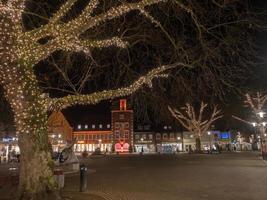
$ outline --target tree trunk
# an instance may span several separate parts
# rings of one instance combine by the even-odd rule
[[[20,162],[20,170],[19,195],[18,199],[28,200],[51,199],[52,195],[54,199],[58,199],[57,194],[57,186],[54,179],[53,174],[53,161],[51,158],[51,152],[48,145],[39,144],[38,138],[35,138],[35,134],[29,133],[30,134],[21,133],[19,136],[19,145],[21,153]]]
[[[197,137],[196,138],[196,151],[197,153],[201,153],[202,151],[201,144],[201,140],[199,136]]]
[[[17,133],[19,137],[19,145],[21,153],[20,160],[19,199],[38,200],[47,199],[49,195],[46,194],[53,194],[52,196],[57,193],[57,186],[53,177],[53,164],[49,147],[47,129],[47,100],[43,96],[38,86],[32,64],[28,62],[30,56],[30,52],[27,61],[19,57],[24,53],[23,47],[19,45],[20,41],[18,35],[22,31],[21,22],[21,13],[20,9],[1,9],[0,16],[0,83],[3,87],[6,99],[10,104],[14,114],[14,120]],[[1,6],[6,5],[1,2]],[[55,197],[51,198],[49,199],[56,199]]]

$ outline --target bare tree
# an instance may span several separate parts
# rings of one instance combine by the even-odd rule
[[[185,107],[181,107],[180,110],[174,109],[169,106],[168,108],[172,115],[174,117],[180,122],[182,126],[188,130],[188,131],[193,132],[196,139],[196,149],[197,153],[202,151],[201,144],[201,138],[205,132],[207,132],[213,122],[222,117],[221,112],[217,107],[218,106],[214,106],[212,113],[207,117],[204,117],[204,112],[207,106],[208,105],[202,102],[198,114],[195,109],[192,105],[188,104],[187,103]]]
[[[242,117],[235,116],[233,115],[232,117],[242,122],[253,126],[257,129],[260,134],[261,146],[262,154],[263,158],[267,158],[267,146],[265,137],[266,127],[267,123],[266,123],[264,115],[267,114],[263,111],[266,109],[267,95],[267,94],[263,94],[259,92],[255,93],[257,94],[245,94],[245,99],[244,103],[245,107],[248,107],[251,111],[251,115],[253,116],[247,117],[251,120],[240,118]]]
[[[103,100],[129,95],[145,85],[152,86],[152,79],[159,77],[166,77],[166,71],[178,66],[188,66],[182,63],[177,63],[170,65],[165,65],[155,68],[126,87],[119,88],[101,91],[86,95],[73,94],[60,98],[49,98],[43,93],[38,84],[38,81],[34,72],[34,66],[41,61],[47,58],[56,51],[61,50],[67,52],[82,52],[90,55],[90,49],[97,48],[103,48],[113,46],[120,48],[126,48],[128,43],[117,36],[106,39],[89,39],[82,36],[88,29],[93,30],[100,24],[112,19],[117,18],[133,10],[137,10],[154,23],[158,23],[145,10],[148,6],[162,2],[166,0],[143,0],[133,3],[127,3],[123,2],[115,6],[100,14],[92,14],[97,7],[99,2],[98,0],[91,0],[83,9],[80,13],[69,20],[63,20],[66,15],[70,12],[77,0],[67,0],[53,15],[47,22],[41,26],[28,31],[22,21],[22,15],[25,11],[25,4],[26,0],[0,0],[0,82],[4,89],[5,97],[10,104],[13,111],[16,131],[19,136],[19,145],[21,152],[19,199],[45,199],[49,191],[55,195],[57,187],[53,178],[52,163],[48,141],[47,128],[47,115],[48,111],[59,110],[73,105],[82,104],[95,104]],[[67,81],[69,77],[64,77]]]

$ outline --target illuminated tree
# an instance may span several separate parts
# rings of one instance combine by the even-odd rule
[[[208,105],[202,102],[198,114],[195,109],[192,105],[188,104],[187,103],[185,107],[181,107],[180,110],[174,109],[169,106],[168,108],[174,118],[175,117],[181,124],[181,125],[189,131],[193,133],[196,139],[196,150],[197,152],[201,152],[202,148],[201,147],[201,137],[202,137],[204,133],[206,133],[212,124],[213,122],[222,117],[221,112],[222,111],[217,108],[217,106],[214,107],[212,113],[207,117],[203,116],[205,110],[207,106]]]
[[[44,199],[50,190],[54,194],[56,190],[56,185],[54,180],[52,171],[53,163],[51,159],[50,150],[48,143],[47,126],[47,115],[48,111],[58,110],[79,104],[96,104],[102,100],[115,98],[122,96],[130,95],[144,85],[152,86],[152,79],[159,77],[166,77],[166,70],[179,66],[187,66],[182,63],[177,63],[170,65],[163,65],[152,70],[128,86],[111,90],[105,90],[86,95],[73,94],[60,98],[50,98],[45,95],[40,88],[34,70],[34,66],[41,61],[47,58],[54,52],[59,50],[67,52],[78,52],[89,53],[92,48],[103,48],[113,46],[120,48],[127,48],[127,42],[117,37],[106,39],[97,40],[84,38],[82,34],[89,29],[93,30],[100,24],[109,20],[120,17],[133,10],[137,10],[146,17],[153,23],[159,24],[156,20],[145,11],[145,7],[165,1],[166,0],[142,0],[135,3],[121,3],[98,15],[92,14],[99,4],[99,0],[91,0],[76,17],[66,22],[63,19],[71,10],[77,0],[67,0],[49,20],[46,24],[32,30],[26,30],[22,20],[22,15],[25,11],[24,5],[26,0],[0,0],[0,82],[4,90],[5,96],[13,111],[16,130],[19,137],[19,145],[21,152],[19,199]]]
[[[263,158],[267,159],[267,151],[266,136],[265,131],[266,133],[266,122],[264,117],[266,113],[264,111],[265,108],[266,110],[267,96],[266,94],[262,94],[259,92],[255,93],[257,94],[245,94],[245,98],[244,105],[250,109],[252,116],[248,117],[252,120],[251,121],[244,119],[241,118],[233,115],[233,118],[245,123],[253,126],[259,131],[261,140],[261,146],[262,154]]]

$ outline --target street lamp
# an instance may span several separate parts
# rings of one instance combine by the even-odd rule
[[[209,147],[210,153],[212,153],[211,144],[211,132],[209,130],[207,133],[209,137]]]

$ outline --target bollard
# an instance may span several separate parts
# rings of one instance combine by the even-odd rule
[[[80,167],[80,192],[85,192],[87,189],[87,167],[83,164],[81,164]]]
[[[54,176],[56,183],[57,181],[58,186],[60,189],[64,187],[64,174],[63,170],[59,169],[55,169],[57,170],[54,170]]]

